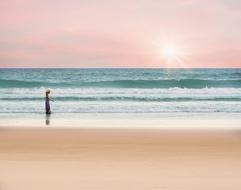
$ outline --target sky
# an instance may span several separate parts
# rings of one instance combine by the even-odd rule
[[[0,0],[0,67],[78,67],[82,68],[122,67],[161,68],[165,67],[206,68],[222,68],[226,67],[241,68],[241,0],[236,0]]]

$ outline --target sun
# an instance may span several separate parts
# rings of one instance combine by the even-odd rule
[[[158,37],[160,38],[157,38],[151,42],[152,47],[150,48],[153,50],[154,54],[153,54],[155,62],[155,65],[163,67],[171,68],[175,68],[175,67],[179,68],[184,68],[189,67],[190,63],[193,58],[193,48],[189,42],[185,40],[179,39],[175,37],[169,38],[171,37],[162,37],[164,38]]]
[[[171,45],[166,45],[168,46],[164,46],[162,49],[162,52],[161,52],[164,58],[168,60],[172,60],[178,57],[180,52],[178,50],[175,46]]]
[[[164,62],[165,62],[166,66],[170,67],[174,66],[183,67],[187,66],[185,64],[190,54],[189,55],[189,50],[183,46],[171,43],[166,43],[168,44],[163,44],[159,46],[159,55]]]

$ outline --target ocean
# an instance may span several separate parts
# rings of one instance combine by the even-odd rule
[[[55,101],[51,103],[51,109],[54,114],[61,113],[201,113],[221,112],[224,113],[241,113],[241,69],[0,69],[0,113],[28,113],[45,114],[45,89],[50,88],[52,97]]]

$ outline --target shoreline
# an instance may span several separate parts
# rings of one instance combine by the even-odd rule
[[[54,113],[50,115],[40,114],[28,114],[24,113],[16,114],[2,113],[0,116],[1,121],[0,124],[0,128],[11,127],[29,128],[36,127],[70,128],[107,128],[109,129],[114,128],[118,128],[151,129],[174,130],[179,129],[196,130],[241,130],[241,119],[239,113],[84,113],[66,114]]]

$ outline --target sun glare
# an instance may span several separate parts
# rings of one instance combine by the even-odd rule
[[[178,56],[178,52],[179,53],[177,48],[173,46],[165,46],[162,51],[162,53],[165,59],[166,58],[168,60],[173,59]]]
[[[182,46],[180,46],[175,44],[167,43],[169,44],[161,45],[159,49],[159,54],[162,60],[164,60],[167,67],[177,66],[180,67],[184,67],[187,65],[185,65],[188,58],[189,53],[187,50],[187,48],[185,48]]]

